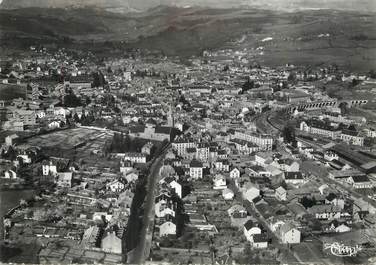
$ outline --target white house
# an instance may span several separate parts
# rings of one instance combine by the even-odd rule
[[[276,199],[280,200],[281,201],[286,201],[287,199],[287,191],[281,186],[279,187],[275,190],[275,195]]]
[[[161,237],[169,235],[176,235],[176,225],[170,221],[167,221],[165,222],[159,226],[159,236]]]
[[[192,160],[190,164],[189,171],[190,177],[194,179],[201,179],[203,176],[203,167],[202,163],[196,160]]]
[[[168,215],[173,216],[174,218],[175,214],[175,211],[174,211],[172,206],[171,203],[170,203],[165,200],[161,200],[155,204],[155,215],[159,218],[164,217]]]
[[[58,172],[57,175],[57,181],[56,183],[58,187],[65,188],[70,188],[72,183],[72,172]]]
[[[237,204],[235,204],[227,210],[228,214],[230,217],[239,218],[246,218],[247,216],[247,211],[244,206]]]
[[[122,158],[124,162],[125,161],[129,161],[135,163],[146,163],[147,159],[147,156],[145,154],[139,153],[117,153],[116,156]]]
[[[110,232],[103,238],[101,243],[101,247],[104,252],[114,253],[117,254],[121,254],[122,252],[122,240],[116,236],[115,232]]]
[[[226,183],[226,179],[224,175],[220,174],[216,174],[213,181],[213,189],[220,190],[226,189],[227,187]]]
[[[37,118],[41,119],[45,117],[46,115],[45,111],[43,110],[38,110],[35,114]]]
[[[109,214],[105,212],[94,212],[93,215],[92,220],[95,221],[103,221],[103,219],[107,221],[105,222],[110,222],[112,220],[113,216],[112,214]]]
[[[288,222],[281,226],[279,229],[280,236],[282,243],[287,244],[297,244],[301,242],[301,232],[297,229],[292,224]]]
[[[229,161],[225,159],[220,159],[222,160],[218,160],[213,163],[216,170],[225,172],[229,172],[230,168],[230,166]]]
[[[364,144],[364,137],[360,136],[358,132],[354,131],[347,130],[343,130],[341,134],[340,135],[340,139],[345,142],[349,144],[361,146],[365,145]]]
[[[49,129],[53,129],[60,128],[61,124],[61,122],[59,121],[53,120],[55,121],[52,121],[48,123],[48,127]]]
[[[312,215],[317,219],[324,220],[330,220],[337,219],[341,217],[341,210],[339,206],[337,206],[329,204],[325,205],[315,205],[310,208],[308,208],[308,212]]]
[[[265,168],[265,169],[269,174],[271,177],[275,177],[279,175],[282,175],[283,173],[284,172],[280,170],[279,167],[274,166],[271,164],[272,165],[267,165]]]
[[[132,162],[128,161],[121,161],[120,171],[122,174],[126,174],[131,171],[133,170]]]
[[[230,172],[229,174],[231,179],[236,179],[240,178],[240,170],[237,168],[233,168]]]
[[[181,184],[180,184],[175,180],[174,180],[170,182],[169,185],[175,192],[181,199],[182,197],[182,188]]]
[[[52,163],[52,161],[48,162],[49,161],[44,161],[42,164],[42,174],[45,176],[51,175],[56,176],[57,174],[57,166]]]
[[[260,190],[255,184],[248,182],[250,183],[246,183],[241,189],[244,200],[245,199],[251,202],[257,197],[260,195]]]
[[[14,171],[9,169],[10,170],[6,170],[4,173],[4,178],[7,179],[17,179],[17,173]]]
[[[272,162],[272,153],[270,152],[259,152],[255,154],[255,160],[256,164],[263,166],[266,166],[268,163],[268,161]]]
[[[328,151],[325,151],[324,155],[324,159],[328,161],[337,160],[338,160],[339,157],[338,156],[335,152],[327,150]]]
[[[273,216],[268,219],[268,225],[271,231],[274,232],[279,231],[280,227],[286,223],[286,221],[279,218],[277,218]]]
[[[113,192],[119,192],[123,191],[125,187],[124,183],[120,182],[122,181],[116,180],[114,180],[106,184],[106,188],[107,190],[111,190]]]
[[[300,165],[297,161],[290,159],[281,159],[276,162],[278,163],[281,170],[288,172],[298,172],[300,169]]]
[[[305,180],[301,172],[285,172],[284,177],[286,183],[288,184],[297,185],[305,183]]]
[[[267,234],[254,234],[253,236],[253,240],[252,247],[253,247],[257,249],[264,249],[268,247],[268,239],[266,235]]]
[[[360,175],[356,176],[352,176],[346,180],[354,189],[364,189],[371,188],[373,187],[372,183],[368,177],[367,175]]]
[[[344,199],[339,197],[335,194],[334,193],[330,193],[325,199],[325,204],[329,204],[337,206],[342,210],[344,209],[345,205],[345,201]]]
[[[153,149],[153,143],[151,142],[146,143],[143,147],[142,146],[141,153],[148,155],[152,154],[151,153],[152,147]]]
[[[261,234],[261,228],[258,226],[259,225],[251,220],[249,220],[244,224],[243,231],[245,236],[248,242],[253,242],[253,235],[257,234]]]
[[[234,192],[231,190],[227,188],[222,191],[222,195],[225,201],[226,200],[232,200],[234,197]]]
[[[345,223],[341,223],[336,220],[333,220],[329,225],[327,229],[329,231],[333,231],[337,233],[342,233],[351,231],[351,227],[350,227]]]
[[[7,136],[5,139],[5,144],[8,146],[14,145],[17,140],[20,137],[16,134],[14,134]]]
[[[21,158],[23,163],[26,164],[30,164],[32,161],[31,157],[29,155],[25,154],[20,154],[22,155],[18,155],[17,158]]]
[[[130,183],[133,182],[137,180],[139,176],[138,175],[136,172],[129,172],[129,170],[127,174],[126,172],[125,178],[129,184]]]

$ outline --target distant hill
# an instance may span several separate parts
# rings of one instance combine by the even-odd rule
[[[161,50],[166,55],[186,57],[199,54],[206,49],[229,48],[248,49],[263,48],[263,54],[255,51],[254,60],[271,65],[279,65],[287,63],[310,64],[336,63],[354,69],[376,69],[376,17],[373,13],[325,10],[305,10],[293,12],[285,12],[269,10],[236,8],[224,9],[202,8],[198,7],[182,8],[167,6],[158,6],[142,12],[134,12],[125,14],[109,12],[100,8],[75,8],[71,9],[45,8],[0,9],[0,49],[12,49],[16,47],[26,48],[30,45],[52,43],[62,46],[68,45],[77,48],[77,45],[86,45],[101,51],[130,47]],[[271,41],[263,42],[264,38],[271,38]]]
[[[33,7],[46,8],[55,8],[78,7],[87,7],[87,6],[103,8],[108,7],[122,7],[128,5],[127,1],[117,0],[78,0],[80,1],[74,0],[63,0],[65,1],[59,0],[3,0],[0,7],[9,9],[22,8],[29,8]]]
[[[376,12],[376,0],[289,0],[3,0],[0,7],[8,9],[38,7],[43,8],[90,7],[105,8],[110,10],[114,10],[118,9],[123,10],[144,10],[161,5],[184,7],[189,6],[196,6],[214,8],[230,8],[249,7],[253,8],[257,7],[263,9],[292,11],[317,8],[324,9],[332,9],[358,11],[372,11]]]

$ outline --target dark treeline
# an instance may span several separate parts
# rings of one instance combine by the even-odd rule
[[[134,199],[133,198],[126,233],[124,233],[126,243],[126,247],[127,253],[137,247],[140,239],[140,234],[143,224],[142,220],[143,212],[144,211],[142,205],[145,199],[146,195],[146,188],[147,178],[141,175],[136,186]]]
[[[105,152],[108,153],[114,153],[135,152],[140,152],[142,147],[147,141],[143,139],[137,138],[132,138],[128,135],[124,135],[123,133],[115,133],[111,141],[106,143],[105,146]]]

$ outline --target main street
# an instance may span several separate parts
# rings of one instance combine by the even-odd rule
[[[140,241],[138,245],[134,250],[129,253],[127,263],[135,264],[139,264],[144,263],[150,254],[150,250],[152,245],[152,240],[154,225],[154,216],[155,198],[159,176],[160,170],[163,164],[164,157],[170,145],[167,145],[164,149],[160,156],[155,159],[150,168],[150,172],[148,176],[147,188],[147,192],[146,199],[144,204],[144,208],[143,225],[140,234]]]

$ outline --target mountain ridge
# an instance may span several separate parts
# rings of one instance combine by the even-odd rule
[[[69,47],[75,50],[93,50],[106,56],[115,51],[122,52],[128,48],[159,51],[168,56],[178,56],[184,58],[202,54],[202,51],[227,48],[243,50],[244,49],[253,50],[255,60],[271,65],[278,65],[286,63],[303,64],[337,63],[353,69],[376,69],[376,17],[373,13],[346,11],[320,10],[306,10],[293,13],[259,9],[219,9],[194,7],[184,8],[165,6],[159,6],[146,11],[124,14],[112,13],[100,8],[53,9],[49,8],[0,9],[0,50],[20,48],[27,49],[32,45],[41,45],[50,44],[56,47]],[[273,41],[265,42],[261,40],[271,37]],[[262,46],[262,54],[255,49]]]
[[[71,8],[94,7],[112,10],[123,10],[126,12],[129,10],[136,10],[143,11],[161,5],[183,7],[191,6],[190,7],[227,8],[257,8],[274,10],[293,11],[309,9],[331,9],[376,12],[376,1],[372,0],[291,0],[203,0],[120,0],[3,0],[0,7],[4,9],[12,9],[33,7],[50,8]]]

